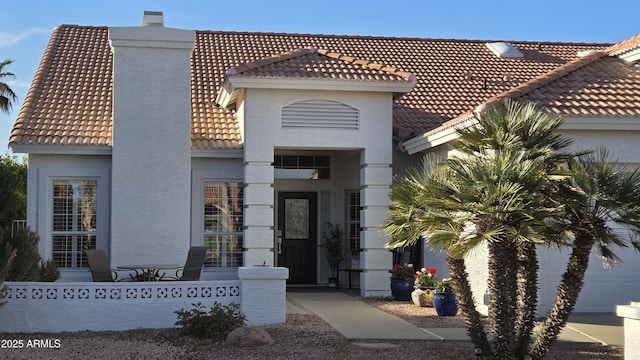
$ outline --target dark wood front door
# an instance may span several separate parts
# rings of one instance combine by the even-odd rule
[[[317,194],[313,192],[279,192],[278,197],[278,213],[277,248],[278,266],[289,267],[289,276],[288,283],[295,284],[316,284],[317,231]]]

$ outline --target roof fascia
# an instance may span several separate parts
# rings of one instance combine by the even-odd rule
[[[457,132],[457,128],[465,128],[476,124],[477,122],[472,114],[468,114],[458,120],[456,120],[445,124],[421,135],[408,139],[400,143],[400,147],[411,155],[428,150],[437,146],[456,140],[459,136]]]
[[[254,77],[240,77],[227,77],[217,97],[216,102],[225,108],[227,108],[232,105],[238,97],[239,92],[243,89],[270,89],[293,90],[315,90],[338,91],[390,92],[393,93],[395,98],[412,90],[416,83],[415,79],[404,81],[370,81],[327,79],[276,78]]]
[[[23,144],[9,144],[10,147],[13,153],[43,154],[50,155],[112,155],[112,147],[104,145],[45,145]]]
[[[440,145],[454,141],[458,138],[457,129],[471,126],[477,123],[472,115],[467,115],[467,117],[459,120],[447,126],[446,124],[423,134],[406,140],[401,143],[402,148],[411,155],[428,150]],[[582,131],[640,131],[640,117],[580,117],[564,116],[565,122],[560,126],[559,130]]]
[[[617,117],[611,116],[589,117],[582,117],[564,116],[565,122],[560,126],[560,130],[606,131],[640,131],[640,117]]]
[[[620,56],[625,62],[630,63],[634,63],[640,60],[640,49],[636,49],[627,54]]]
[[[218,149],[204,149],[192,148],[191,153],[191,157],[204,158],[238,158],[242,159],[244,157],[244,153],[243,149],[226,149],[222,150]]]

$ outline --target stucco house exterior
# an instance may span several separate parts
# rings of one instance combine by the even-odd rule
[[[28,225],[41,236],[40,255],[58,261],[62,282],[91,281],[81,249],[94,247],[106,250],[112,267],[128,263],[183,262],[189,246],[206,245],[209,249],[203,280],[237,280],[238,268],[262,265],[288,269],[288,284],[327,284],[331,275],[322,248],[322,233],[328,221],[345,227],[345,267],[357,267],[361,272],[339,276],[343,286],[351,275],[363,296],[388,295],[392,255],[383,245],[389,240],[378,230],[389,206],[388,191],[394,176],[401,176],[427,152],[446,154],[456,126],[466,123],[475,107],[502,97],[535,101],[552,113],[567,117],[562,133],[574,139],[576,149],[607,145],[622,163],[640,165],[640,96],[640,36],[615,44],[461,40],[180,30],[164,27],[161,13],[146,12],[141,26],[115,27],[60,25],[55,29],[8,142],[14,153],[29,153],[28,194]],[[614,271],[604,270],[594,261],[576,311],[612,311],[616,305],[640,298],[640,263],[632,252],[623,254],[624,266]],[[548,252],[541,256],[541,307],[549,303],[562,270],[561,254]],[[475,264],[478,302],[482,305],[482,253],[469,262]],[[422,260],[445,271],[443,256],[423,249]]]

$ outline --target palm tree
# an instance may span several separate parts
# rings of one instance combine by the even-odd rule
[[[576,161],[570,164],[572,175],[570,181],[565,184],[563,197],[566,203],[566,222],[573,234],[570,257],[558,288],[557,295],[551,309],[542,323],[531,348],[531,355],[536,359],[542,358],[556,339],[560,331],[565,325],[574,307],[584,283],[584,276],[589,264],[589,257],[594,247],[607,266],[616,265],[620,260],[614,251],[615,247],[626,248],[630,246],[639,251],[640,247],[636,237],[640,230],[640,171],[617,165],[610,161],[608,151],[602,147],[597,153],[581,155]]]
[[[428,238],[428,243],[432,248],[445,250],[449,271],[460,310],[473,343],[482,349],[483,353],[487,354],[491,351],[481,314],[476,309],[463,257],[466,249],[458,245],[458,241],[464,232],[464,228],[468,221],[467,213],[455,211],[456,206],[447,204],[450,198],[455,198],[459,188],[456,183],[451,181],[450,172],[444,164],[434,157],[426,157],[422,165],[409,170],[408,177],[397,178],[390,191],[391,205],[390,217],[382,229],[393,239],[386,246],[392,248],[412,246],[424,238]],[[432,204],[436,200],[440,204]]]
[[[17,101],[17,96],[13,91],[5,82],[5,78],[12,78],[16,76],[14,74],[5,70],[5,67],[13,63],[13,59],[7,59],[0,63],[0,112],[9,113],[12,107],[13,102]]]
[[[451,274],[469,334],[474,342],[485,353],[500,358],[522,357],[528,352],[529,340],[533,330],[537,296],[537,257],[534,246],[545,241],[546,220],[559,214],[560,208],[549,195],[568,174],[562,166],[572,155],[561,151],[571,143],[556,134],[556,130],[562,123],[562,118],[552,118],[533,105],[504,101],[496,104],[483,113],[476,115],[477,125],[458,131],[460,137],[454,148],[459,154],[410,173],[407,179],[392,186],[391,197],[392,201],[391,218],[383,227],[393,239],[388,246],[401,246],[424,235],[428,245],[446,249]],[[489,347],[470,293],[462,258],[467,252],[482,243],[487,244],[489,255],[489,321],[493,337],[493,348]],[[412,191],[425,193],[421,196],[406,194]],[[406,221],[403,225],[401,220],[404,215]]]

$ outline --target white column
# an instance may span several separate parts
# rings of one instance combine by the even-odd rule
[[[380,232],[380,225],[388,215],[388,208],[390,204],[388,193],[392,182],[391,151],[385,152],[386,146],[381,149],[365,149],[361,155],[360,181],[361,187],[361,225],[363,229],[361,235],[361,245],[363,249],[360,260],[361,266],[364,270],[360,278],[361,296],[383,296],[390,295],[389,270],[391,266],[392,255],[384,246],[389,239]]]
[[[260,153],[249,154],[245,151],[244,175],[245,179],[244,202],[245,206],[244,215],[244,249],[244,262],[245,266],[260,265],[274,265],[274,255],[273,251],[274,241],[273,235],[274,221],[274,191],[273,187],[274,177],[274,170],[271,164],[273,160],[273,148],[270,152],[266,149]]]

